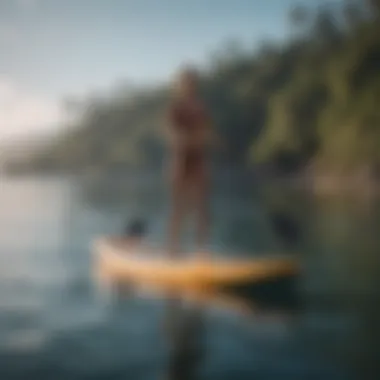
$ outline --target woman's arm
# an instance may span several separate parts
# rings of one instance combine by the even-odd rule
[[[163,128],[163,135],[167,143],[173,146],[179,146],[184,139],[183,132],[182,134],[180,128],[177,128],[179,120],[178,119],[178,111],[174,106],[170,106],[167,111],[165,117]]]
[[[202,136],[203,142],[207,145],[217,148],[220,148],[224,146],[223,142],[219,134],[218,134],[209,114],[205,112],[204,117],[204,121],[202,131]]]

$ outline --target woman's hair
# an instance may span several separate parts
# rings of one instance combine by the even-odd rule
[[[176,76],[174,82],[174,92],[176,96],[180,96],[184,93],[185,89],[184,86],[186,86],[189,82],[189,81],[194,84],[198,82],[199,78],[199,74],[196,68],[192,66],[188,65],[187,66],[181,67]]]

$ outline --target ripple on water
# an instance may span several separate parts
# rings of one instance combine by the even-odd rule
[[[9,334],[6,338],[2,340],[1,348],[9,353],[31,353],[36,352],[41,350],[45,347],[48,342],[48,334],[41,329],[21,329],[13,332]]]

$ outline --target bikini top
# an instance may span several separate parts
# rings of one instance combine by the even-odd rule
[[[172,104],[169,111],[169,117],[172,124],[175,129],[184,132],[192,133],[194,129],[202,127],[202,125],[206,118],[206,114],[204,108],[200,105],[196,104],[193,108],[181,102],[177,102]]]

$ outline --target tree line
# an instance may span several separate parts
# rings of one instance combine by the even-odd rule
[[[376,176],[379,170],[380,150],[380,0],[353,0],[324,6],[315,10],[304,7],[294,7],[288,15],[291,32],[287,43],[266,42],[253,52],[245,51],[238,43],[232,41],[210,59],[209,67],[201,69],[203,95],[210,106],[215,126],[228,147],[216,155],[216,161],[241,166],[267,165],[279,173],[300,172],[306,169],[315,172],[335,174],[350,174],[364,169]],[[118,89],[113,96],[92,98],[81,104],[73,105],[79,110],[80,116],[74,125],[49,144],[26,160],[9,162],[9,171],[90,171],[101,172],[131,168],[154,167],[163,160],[165,149],[160,133],[171,91],[169,84],[151,88],[127,90]]]

